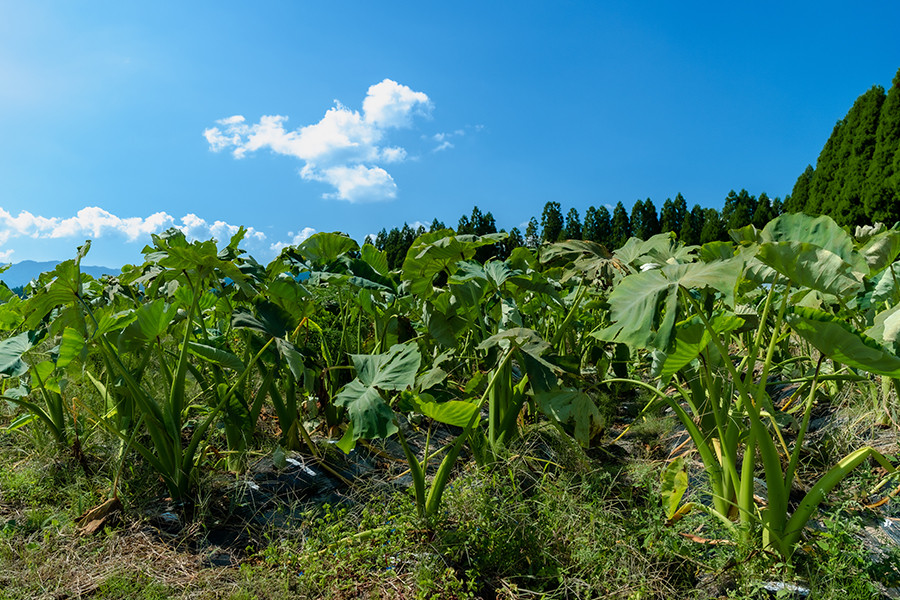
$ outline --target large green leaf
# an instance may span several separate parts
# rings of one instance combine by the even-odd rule
[[[535,399],[541,411],[563,424],[570,424],[574,426],[574,437],[584,448],[589,446],[591,438],[602,430],[604,426],[603,418],[592,399],[582,391],[575,389],[559,389],[537,393]]]
[[[421,359],[418,349],[414,344],[393,345],[387,353],[375,355],[350,355],[357,372],[357,377],[342,389],[335,398],[334,403],[347,408],[353,432],[353,439],[386,438],[397,431],[392,410],[381,395],[382,390],[403,390],[413,386]]]
[[[358,249],[358,245],[354,240],[343,234],[337,233],[321,232],[313,235],[308,238],[298,246],[298,250],[302,256],[315,263],[324,264],[330,263],[348,252],[353,251]]]
[[[188,348],[191,353],[209,362],[241,373],[245,367],[242,361],[235,355],[228,351],[208,345],[195,342],[188,342]]]
[[[675,331],[675,345],[673,350],[665,355],[665,358],[660,367],[659,376],[663,384],[667,384],[673,375],[690,363],[702,353],[712,340],[711,335],[698,315],[677,324]],[[745,320],[731,313],[717,313],[710,320],[711,327],[719,335],[739,329],[743,324]]]
[[[900,358],[888,352],[874,340],[855,330],[846,322],[823,311],[802,307],[795,307],[793,312],[786,315],[785,319],[797,333],[824,354],[836,362],[875,374],[896,378],[900,378]]]
[[[837,255],[844,261],[854,266],[858,264],[861,258],[855,251],[853,241],[850,235],[828,216],[812,217],[802,213],[786,213],[767,223],[760,233],[759,242],[800,242],[813,245],[829,251]]]
[[[874,274],[880,272],[894,262],[900,254],[900,231],[893,229],[881,232],[870,239],[859,249],[859,253],[863,256],[869,268],[869,273]]]
[[[666,350],[670,344],[679,306],[679,286],[689,290],[711,288],[723,294],[726,305],[733,305],[735,288],[744,262],[739,256],[726,260],[707,263],[669,264],[664,267],[630,275],[619,283],[609,296],[610,313],[612,325],[594,335],[600,339],[624,343],[637,348],[655,348]]]
[[[854,275],[851,265],[843,260],[837,254],[818,246],[801,242],[768,242],[760,245],[757,257],[762,262],[790,280],[797,287],[808,287],[844,299],[854,295],[860,286],[860,279]]]
[[[424,234],[416,239],[408,251],[402,267],[402,280],[409,282],[410,294],[426,298],[433,294],[433,282],[436,275],[442,271],[450,271],[456,263],[471,259],[479,247],[496,243],[505,239],[507,234],[503,233],[480,236],[470,235],[453,236],[451,230],[442,230]]]
[[[34,346],[34,342],[33,335],[29,332],[25,332],[20,334],[6,339],[0,342],[0,376],[13,377],[18,377],[26,373],[29,367],[22,358],[25,353]]]
[[[409,391],[404,391],[401,400],[403,409],[420,413],[438,422],[459,427],[464,427],[468,426],[479,409],[478,405],[470,402],[455,400],[450,400],[438,403],[430,394],[419,394]]]

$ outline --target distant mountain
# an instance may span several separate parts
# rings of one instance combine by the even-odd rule
[[[53,270],[60,261],[38,261],[26,260],[11,265],[8,269],[0,274],[0,278],[9,288],[13,288],[23,286],[32,280],[37,278],[41,273]],[[98,278],[105,274],[114,275],[119,273],[120,269],[98,266],[93,266],[81,265],[81,271],[94,277]]]

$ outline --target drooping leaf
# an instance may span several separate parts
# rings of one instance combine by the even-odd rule
[[[25,353],[34,346],[34,341],[33,337],[29,332],[25,332],[14,336],[10,337],[0,342],[0,375],[8,377],[18,377],[25,374],[28,370],[28,366],[22,358]]]
[[[574,437],[583,447],[588,447],[593,436],[603,430],[604,424],[601,414],[592,399],[582,391],[575,389],[557,389],[546,392],[536,393],[535,399],[541,411],[561,423],[574,425]]]
[[[438,422],[459,427],[467,427],[478,411],[478,406],[470,402],[453,400],[438,402],[429,394],[419,394],[409,391],[403,391],[401,403],[404,410],[418,412]]]
[[[679,297],[678,288],[682,287],[689,290],[711,288],[723,294],[726,305],[733,305],[735,289],[743,264],[741,257],[735,257],[727,260],[708,263],[669,264],[664,267],[630,275],[621,281],[608,298],[612,325],[594,335],[602,340],[624,343],[636,348],[656,348],[666,351],[672,338],[672,331],[678,315]]]
[[[855,330],[845,321],[821,310],[803,307],[795,307],[792,313],[786,315],[785,319],[797,333],[821,352],[836,362],[865,371],[894,378],[900,378],[900,358],[888,352],[874,340]]]
[[[347,236],[339,233],[319,232],[309,237],[298,246],[298,251],[307,259],[315,263],[324,264],[331,263],[348,252],[359,249],[357,243]]]
[[[73,328],[67,327],[63,332],[59,352],[57,359],[57,366],[60,368],[65,368],[73,361],[79,359],[83,360],[84,356],[85,341],[80,332]]]
[[[229,351],[212,346],[190,341],[188,343],[189,352],[209,362],[241,373],[245,367],[242,361],[235,355]]]
[[[799,242],[768,242],[760,245],[757,256],[759,260],[790,280],[795,286],[806,287],[844,299],[854,294],[860,288],[860,280],[853,273],[851,265],[842,260],[838,255],[828,250],[811,244]]]
[[[393,345],[387,353],[375,355],[351,355],[358,376],[340,391],[334,400],[335,405],[347,407],[353,431],[353,439],[366,438],[382,438],[390,436],[397,431],[393,411],[381,395],[381,390],[402,390],[413,386],[421,359],[418,349],[414,344]]]
[[[663,384],[668,383],[672,376],[691,362],[703,352],[712,340],[711,335],[698,315],[677,324],[675,331],[675,344],[673,350],[666,354],[659,370],[659,377]],[[744,323],[743,319],[733,314],[719,312],[710,319],[710,325],[717,334],[724,334],[738,329]]]
[[[679,506],[688,486],[688,478],[684,458],[681,456],[668,463],[662,472],[660,493],[662,497],[667,520],[671,520],[678,511]]]

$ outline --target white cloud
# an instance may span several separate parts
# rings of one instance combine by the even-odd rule
[[[383,128],[411,126],[411,122],[413,115],[429,116],[432,106],[427,95],[421,92],[415,92],[408,87],[386,78],[380,83],[370,86],[367,96],[363,102],[363,109],[366,121]]]
[[[123,237],[130,242],[149,237],[151,233],[159,232],[171,227],[181,229],[190,239],[209,239],[214,237],[220,242],[227,242],[240,228],[222,221],[210,223],[194,214],[190,213],[178,219],[164,212],[157,212],[145,217],[120,217],[96,206],[89,206],[79,210],[75,216],[66,218],[37,216],[25,210],[14,216],[0,207],[0,246],[4,245],[11,239],[22,237],[37,239],[88,238],[95,239],[110,235]],[[261,242],[266,239],[265,234],[252,228],[247,229],[245,240]],[[0,256],[8,255],[13,250],[2,250]]]
[[[465,135],[465,131],[461,129],[458,129],[452,132],[443,132],[432,135],[430,139],[438,144],[431,151],[435,153],[454,148],[454,144],[450,140],[451,137],[460,137]]]
[[[279,241],[270,245],[270,248],[273,252],[278,253],[285,247],[292,245],[298,245],[317,232],[313,227],[306,227],[296,233],[292,232],[288,232],[288,236],[292,236],[292,242],[287,242]]]
[[[217,125],[203,132],[211,151],[218,152],[231,147],[234,158],[243,158],[249,153],[266,148],[275,153],[294,157],[304,162],[300,172],[303,179],[328,183],[337,191],[322,196],[354,202],[390,200],[396,196],[397,186],[390,174],[378,165],[401,162],[407,159],[406,149],[395,146],[381,146],[389,129],[411,127],[415,116],[428,116],[432,108],[428,95],[387,79],[369,88],[361,113],[351,109],[336,101],[319,122],[290,131],[285,130],[286,115],[265,115],[256,124],[248,125],[244,117],[237,115],[216,121]]]

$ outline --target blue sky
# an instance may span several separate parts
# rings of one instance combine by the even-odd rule
[[[0,258],[7,261],[65,259],[87,238],[94,241],[87,263],[114,266],[138,261],[151,232],[175,225],[196,237],[225,239],[238,224],[252,229],[244,246],[261,262],[313,231],[345,231],[359,240],[384,228],[438,218],[452,225],[476,204],[508,229],[539,215],[546,201],[559,201],[565,210],[651,198],[657,207],[680,191],[690,204],[719,207],[731,188],[783,197],[808,163],[813,163],[832,128],[859,95],[875,84],[888,88],[900,64],[900,4],[890,2],[844,5],[834,2],[762,2],[744,6],[689,2],[265,2],[27,2],[0,0]]]

